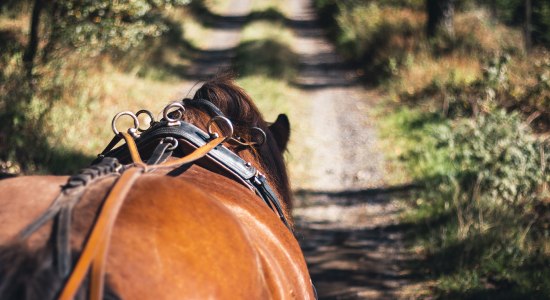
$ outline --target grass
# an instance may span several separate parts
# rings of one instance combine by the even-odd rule
[[[550,180],[548,145],[543,140],[548,131],[548,106],[550,87],[547,83],[549,60],[547,49],[536,49],[528,56],[523,52],[520,31],[495,22],[484,9],[456,10],[454,35],[426,39],[423,30],[425,17],[422,7],[408,1],[378,1],[346,3],[328,0],[320,0],[315,2],[323,15],[328,15],[326,22],[337,49],[357,65],[366,80],[378,93],[387,95],[386,100],[375,114],[379,122],[387,159],[393,172],[400,171],[406,175],[391,177],[396,183],[413,181],[425,187],[410,197],[406,204],[411,208],[403,216],[403,222],[412,226],[409,235],[411,250],[424,256],[414,268],[436,298],[475,299],[479,298],[536,299],[550,297],[548,265],[550,261],[548,190],[544,183]]]
[[[181,98],[187,91],[183,88],[182,79],[196,52],[207,48],[211,42],[209,38],[214,29],[203,22],[201,15],[195,15],[183,8],[173,8],[164,12],[164,19],[169,27],[163,38],[148,41],[127,53],[110,53],[94,57],[83,57],[78,53],[65,52],[61,64],[41,65],[37,67],[39,93],[35,94],[23,110],[25,118],[36,127],[42,129],[14,140],[9,132],[3,131],[0,135],[19,143],[22,147],[15,147],[4,144],[1,148],[12,154],[3,156],[1,160],[2,170],[14,173],[71,173],[88,164],[103,148],[112,137],[110,126],[111,119],[117,112],[125,110],[136,111],[144,107],[157,112],[169,101]],[[290,50],[294,34],[283,24],[287,1],[274,0],[253,3],[250,19],[245,25],[234,65],[240,73],[238,82],[252,96],[267,119],[273,121],[279,113],[286,113],[291,120],[292,134],[287,156],[293,181],[298,186],[307,179],[307,158],[313,149],[298,142],[307,139],[308,125],[300,121],[300,116],[305,115],[309,103],[305,101],[302,92],[288,83],[296,73],[296,55]],[[6,76],[22,68],[21,53],[25,44],[30,12],[29,8],[16,16],[0,15],[1,34],[10,34],[9,45],[21,45],[4,54],[1,73]],[[18,84],[23,78],[12,75],[6,84],[0,84],[3,94],[0,105],[4,105],[19,98],[18,93],[22,89]],[[221,16],[227,8],[229,1],[205,1],[209,16]],[[32,143],[36,144],[34,148],[27,147]],[[276,46],[279,51],[272,51]]]
[[[477,297],[503,297],[507,299],[530,298],[547,298],[550,292],[547,287],[549,275],[546,266],[550,260],[550,244],[548,240],[548,204],[543,193],[527,194],[517,197],[516,202],[507,202],[510,197],[496,192],[502,188],[491,187],[476,194],[471,192],[472,185],[464,181],[468,173],[468,168],[475,168],[474,174],[482,174],[487,169],[478,162],[468,166],[469,156],[461,156],[460,152],[484,157],[491,160],[494,169],[489,176],[495,176],[490,182],[498,181],[503,174],[512,174],[505,181],[505,188],[526,184],[529,180],[519,173],[512,171],[522,168],[502,161],[495,155],[482,153],[499,147],[491,143],[505,144],[505,137],[480,143],[479,154],[457,149],[468,149],[468,144],[477,145],[474,141],[485,134],[491,139],[498,136],[500,132],[511,136],[512,145],[503,147],[510,150],[516,143],[518,151],[526,151],[524,160],[532,160],[534,176],[544,176],[538,168],[537,155],[528,154],[529,145],[519,146],[524,138],[514,135],[521,130],[506,118],[495,125],[476,125],[479,134],[467,134],[468,141],[459,142],[458,136],[468,120],[451,121],[438,113],[431,113],[418,109],[402,108],[381,119],[384,137],[400,151],[392,155],[415,181],[426,187],[413,195],[408,201],[409,210],[403,215],[403,222],[412,226],[408,235],[411,250],[425,257],[413,268],[430,284],[433,295],[439,298],[458,298],[473,299]],[[487,126],[494,126],[490,134],[483,133]],[[456,141],[456,146],[445,145],[449,139]],[[526,141],[531,141],[528,133]],[[446,129],[455,128],[446,133]],[[542,182],[539,178],[533,182]]]
[[[189,64],[187,44],[178,43],[165,45],[166,39],[147,41],[145,48],[138,48],[122,56],[118,53],[83,58],[81,54],[76,52],[65,52],[58,59],[46,64],[39,64],[36,68],[36,92],[26,100],[20,99],[26,89],[21,83],[27,80],[19,75],[17,70],[22,70],[21,55],[22,48],[9,48],[11,52],[3,53],[1,64],[5,80],[0,86],[2,93],[1,106],[10,107],[12,102],[21,105],[17,110],[20,118],[34,128],[27,133],[24,124],[14,119],[17,131],[26,131],[18,135],[3,130],[2,164],[8,166],[3,171],[20,171],[24,173],[71,173],[88,164],[113,136],[110,127],[111,118],[118,112],[124,110],[136,111],[141,108],[148,108],[157,112],[168,102],[181,96],[182,92],[180,74],[174,71],[177,66],[184,67]],[[28,12],[21,12],[20,17],[0,16],[0,24],[5,25],[2,32],[10,32],[12,39],[9,45],[16,45],[15,41],[24,41],[28,23],[19,20],[28,20]],[[190,20],[180,8],[168,12],[166,17],[173,21],[167,37],[175,41],[182,41],[186,25],[181,23],[174,24],[175,20]],[[10,121],[7,115],[3,122]]]

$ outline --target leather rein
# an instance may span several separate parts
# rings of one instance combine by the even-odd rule
[[[175,102],[165,107],[162,120],[155,122],[151,112],[142,110],[135,114],[128,112],[119,113],[114,117],[112,125],[115,136],[106,148],[90,166],[78,174],[70,177],[59,195],[45,212],[19,234],[19,239],[25,239],[52,219],[54,222],[51,235],[53,241],[57,274],[66,281],[57,299],[66,300],[73,299],[90,271],[90,280],[89,299],[96,300],[103,299],[105,268],[110,239],[115,222],[126,197],[139,176],[155,170],[178,168],[199,161],[207,160],[209,167],[213,165],[224,174],[242,184],[257,194],[271,210],[277,213],[282,222],[292,231],[284,214],[281,204],[273,190],[267,182],[265,176],[222,144],[230,139],[241,145],[249,145],[233,137],[233,125],[214,104],[206,100],[186,100],[182,102]],[[119,176],[103,201],[76,263],[71,267],[72,257],[70,243],[70,232],[72,211],[81,198],[86,188],[93,182],[111,176]],[[192,106],[207,111],[212,117],[205,132],[192,124],[182,121],[185,106]],[[119,132],[116,127],[116,122],[122,116],[130,116],[134,122],[134,127],[125,132]],[[167,160],[181,143],[194,151],[180,158]],[[150,127],[144,131],[139,128],[138,116],[143,113],[148,114],[151,119]],[[231,133],[221,137],[210,127],[222,122]],[[154,150],[147,160],[143,161],[139,150],[145,148],[152,148],[154,145]],[[113,149],[120,140],[126,144]],[[128,160],[128,164],[120,163]]]

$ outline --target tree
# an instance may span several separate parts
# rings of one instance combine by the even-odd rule
[[[118,49],[125,51],[137,45],[145,38],[160,36],[167,28],[160,13],[164,9],[171,6],[188,4],[190,0],[121,0],[117,1],[105,0],[34,0],[34,4],[30,27],[29,41],[24,56],[24,60],[28,73],[32,75],[32,70],[35,64],[37,54],[41,49],[43,58],[47,59],[50,52],[59,48],[67,48],[93,54],[97,54],[110,49]],[[40,36],[47,36],[46,46],[39,50]],[[42,28],[47,32],[38,32]],[[45,25],[41,27],[41,21]]]
[[[532,9],[533,9],[532,5],[531,0],[525,0],[525,14],[524,31],[524,35],[525,49],[528,53],[531,50],[532,46]]]
[[[44,2],[41,0],[35,0],[34,2],[30,26],[30,30],[28,43],[23,56],[23,60],[29,80],[32,76],[32,72],[34,65],[34,61],[36,56],[38,45],[38,32],[40,24],[40,18],[42,11],[44,7]]]
[[[428,18],[426,30],[428,37],[434,37],[437,33],[441,31],[452,36],[454,32],[453,20],[454,16],[455,4],[456,0],[426,0],[426,10]]]

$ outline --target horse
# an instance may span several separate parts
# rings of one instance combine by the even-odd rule
[[[310,299],[316,298],[303,254],[293,232],[289,210],[292,206],[290,185],[282,154],[286,149],[290,133],[289,121],[285,115],[279,115],[274,123],[267,123],[249,95],[228,75],[222,75],[205,82],[192,97],[176,104],[163,115],[163,137],[150,137],[148,142],[141,143],[136,128],[124,134],[118,132],[114,121],[115,138],[100,156],[97,163],[76,176],[23,176],[0,180],[0,299],[86,299],[88,294],[93,299]],[[106,254],[99,266],[99,277],[95,275],[96,263],[84,269],[82,277],[68,297],[64,296],[75,270],[79,265],[104,210],[119,181],[134,170],[140,175],[134,176],[113,219],[113,228],[102,229],[100,236],[109,241],[98,248]],[[245,184],[231,172],[213,163],[215,154],[232,157],[228,165],[244,162],[244,170],[255,170],[253,178],[261,192]],[[198,129],[196,135],[206,134],[204,147],[193,146],[165,133],[191,124]],[[70,206],[69,217],[54,218],[49,214],[63,191],[68,195],[78,194],[77,201]],[[161,168],[151,167],[140,160],[142,156],[168,165]],[[181,164],[177,162],[193,154],[198,156]],[[127,145],[113,146],[120,140],[126,140]],[[94,293],[94,280],[101,283]],[[71,219],[69,227],[61,225]]]

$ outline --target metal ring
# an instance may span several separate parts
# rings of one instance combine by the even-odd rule
[[[163,111],[163,118],[171,124],[174,124],[179,122],[183,116],[183,114],[185,111],[185,107],[179,102],[173,102],[165,107]],[[180,114],[177,119],[173,118],[172,119],[169,115],[172,108],[179,108],[175,111],[180,111]]]
[[[141,110],[140,110],[135,114],[138,119],[139,119],[139,115],[144,113],[148,115],[148,116],[151,120],[149,124],[150,126],[150,127],[155,123],[155,119],[153,114],[152,112],[148,110],[143,109]],[[137,128],[138,131],[142,132],[148,129],[149,128],[145,129]]]
[[[126,115],[131,116],[134,122],[134,128],[129,128],[132,129],[137,130],[139,127],[139,121],[137,117],[133,112],[127,111],[122,111],[124,112],[120,112],[115,115],[112,121],[112,129],[115,134],[115,135],[119,135],[121,133],[117,130],[116,126],[116,122],[121,116]]]
[[[254,131],[259,132],[261,137],[261,140],[259,142],[255,141],[254,141],[256,146],[261,146],[266,142],[267,138],[266,133],[261,128],[257,127],[251,127],[251,132]],[[254,138],[254,135],[253,136]]]
[[[166,137],[159,143],[163,144],[165,141],[172,145],[173,146],[168,147],[167,149],[168,151],[172,151],[176,149],[177,148],[179,143],[178,140],[173,137]]]
[[[211,130],[213,129],[211,127],[214,122],[218,119],[219,119],[225,122],[230,131],[230,134],[227,135],[225,139],[226,140],[232,137],[234,132],[233,126],[231,121],[226,117],[222,116],[215,116],[211,118],[207,124],[208,135],[213,136],[217,134]]]

